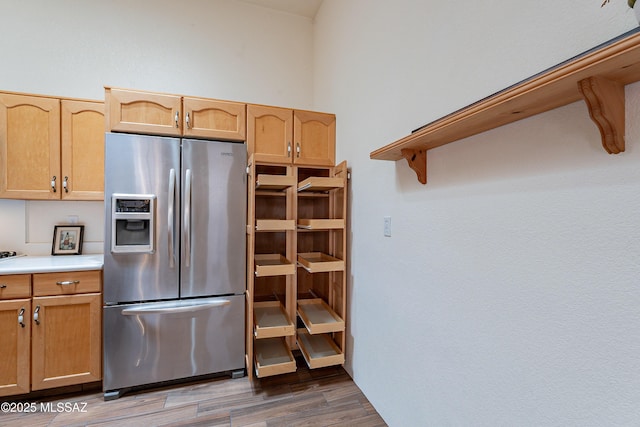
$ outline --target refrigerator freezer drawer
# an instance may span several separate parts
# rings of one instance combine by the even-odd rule
[[[243,369],[245,364],[244,355],[244,294],[234,296],[114,306],[104,307],[104,391],[110,391],[134,386],[215,373]]]

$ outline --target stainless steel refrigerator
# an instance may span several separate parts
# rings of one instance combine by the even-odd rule
[[[229,371],[235,376],[244,372],[244,337],[246,230],[246,151],[245,144],[125,134],[107,133],[105,143],[105,226],[103,309],[103,387],[105,400],[114,399],[130,387]]]

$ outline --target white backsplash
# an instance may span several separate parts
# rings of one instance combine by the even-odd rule
[[[103,252],[104,228],[103,201],[84,201],[80,202],[62,201],[29,201],[0,199],[0,250],[13,250],[30,255],[49,255],[51,251],[54,226],[61,224],[69,224],[76,216],[78,224],[84,225],[83,254],[95,254]]]

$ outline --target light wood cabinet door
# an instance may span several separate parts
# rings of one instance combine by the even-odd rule
[[[61,187],[60,168],[60,103],[59,99],[24,95],[0,93],[0,198],[27,199],[59,199]]]
[[[15,299],[17,300],[0,301],[0,353],[1,357],[0,370],[0,396],[4,396],[27,393],[30,391],[30,334],[31,324],[30,320],[31,304],[31,299]]]
[[[175,136],[180,136],[182,132],[181,96],[162,94],[111,88],[106,88],[105,95],[106,103],[108,107],[106,125],[107,131],[127,132],[136,133]]]
[[[32,390],[37,390],[101,380],[101,293],[92,293],[67,296],[34,297],[32,305]]]
[[[104,103],[62,99],[61,104],[61,168],[62,186],[61,195],[63,200],[104,200]]]
[[[281,163],[292,163],[293,147],[293,110],[275,107],[252,105],[247,105],[247,143],[249,156],[253,154],[254,160],[258,162]]]
[[[184,121],[183,126],[183,136],[238,141],[245,141],[246,135],[246,104],[241,103],[200,98],[184,97],[183,100]]]
[[[296,110],[294,113],[294,128],[295,154],[293,158],[295,164],[304,165],[331,166],[335,166],[336,122],[335,115],[331,114]]]

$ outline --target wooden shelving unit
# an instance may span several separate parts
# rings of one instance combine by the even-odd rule
[[[317,334],[343,331],[345,326],[343,319],[335,313],[331,307],[320,298],[312,299],[299,299],[297,302],[297,314],[304,324],[307,330],[311,334]]]
[[[316,335],[310,334],[304,329],[299,329],[297,334],[299,346],[305,360],[310,368],[313,369],[340,364],[344,364],[344,353],[327,334],[318,334]]]
[[[255,277],[275,276],[295,274],[295,265],[282,255],[278,254],[254,254],[255,266]]]
[[[336,271],[343,271],[345,266],[344,261],[321,252],[298,253],[298,262],[301,267],[305,268],[308,272],[312,273]]]
[[[396,161],[405,158],[416,173],[420,182],[426,183],[426,151],[455,141],[584,99],[589,110],[590,116],[600,131],[603,147],[610,155],[624,151],[625,113],[624,86],[640,80],[640,29],[637,28],[618,37],[488,97],[417,129],[409,135],[370,153],[371,159]]]
[[[277,375],[296,371],[296,363],[292,353],[284,338],[268,338],[255,341],[254,356],[254,361],[255,375],[260,378],[266,376]]]
[[[345,219],[298,219],[297,226],[298,228],[312,230],[342,229],[345,227]]]
[[[292,230],[296,228],[296,224],[294,220],[289,220],[267,219],[263,219],[259,220],[256,220],[256,231],[279,231]]]
[[[302,166],[256,162],[252,156],[249,161],[249,190],[247,236],[247,338],[246,343],[248,374],[259,378],[295,371],[296,367],[291,351],[301,351],[309,366],[314,368],[344,363],[346,303],[346,287],[345,258],[346,254],[347,168],[344,162],[337,166]],[[303,325],[307,329],[296,329],[296,324]]]
[[[295,335],[295,328],[293,323],[282,305],[279,301],[264,301],[262,302],[254,302],[254,335],[257,339],[290,336]]]

